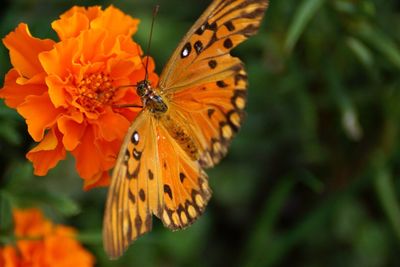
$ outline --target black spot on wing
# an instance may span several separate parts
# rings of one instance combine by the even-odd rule
[[[210,24],[207,23],[205,27],[207,27],[205,28],[214,32],[217,30],[217,24],[218,23],[214,22]]]
[[[138,177],[138,176],[140,169],[140,163],[138,163],[135,169],[132,173],[127,170],[127,178],[130,179],[137,179]]]
[[[132,134],[131,139],[132,143],[136,145],[139,143],[140,137],[137,131],[136,131]]]
[[[229,38],[228,38],[224,40],[223,46],[227,49],[229,49],[233,47],[233,43],[231,39]]]
[[[200,54],[203,49],[203,45],[201,41],[200,42],[199,40],[195,42],[194,47],[196,51],[197,54]]]
[[[211,118],[215,111],[216,110],[211,108],[207,110],[207,114],[208,118]]]
[[[185,58],[190,55],[192,48],[191,44],[189,43],[191,42],[187,42],[184,46],[181,51],[181,58]]]
[[[164,191],[167,195],[168,193],[169,198],[171,199],[173,198],[171,189],[169,185],[165,184],[164,187]]]
[[[154,179],[154,175],[152,171],[149,169],[148,172],[148,177],[151,181],[152,180]]]
[[[183,173],[181,172],[180,171],[179,176],[181,183],[183,183],[183,182],[186,177],[187,176]]]
[[[139,196],[140,200],[144,202],[146,198],[146,197],[145,193],[143,189],[140,189],[139,192]]]
[[[228,84],[227,84],[222,80],[218,81],[217,80],[216,85],[220,88],[224,88],[228,86]]]
[[[136,199],[135,195],[130,191],[132,190],[128,190],[128,197],[132,204],[135,204],[136,203]]]
[[[210,60],[208,63],[208,64],[211,69],[215,69],[217,66],[217,61],[215,60]]]
[[[234,31],[235,29],[235,27],[233,23],[231,22],[233,21],[228,21],[224,24],[225,26],[228,30],[229,31]]]
[[[136,148],[134,148],[133,151],[132,156],[133,154],[134,159],[139,160],[140,160],[142,153],[141,151],[136,150]]]

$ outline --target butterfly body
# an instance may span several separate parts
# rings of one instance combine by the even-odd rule
[[[224,157],[235,134],[242,124],[247,92],[247,75],[242,62],[237,58],[230,55],[230,51],[237,45],[256,33],[268,4],[267,0],[214,0],[203,14],[183,38],[163,70],[156,89],[145,79],[137,84],[137,93],[142,99],[143,109],[138,115],[126,134],[113,173],[105,210],[103,234],[105,250],[111,258],[119,257],[136,238],[151,230],[152,226],[152,215],[157,216],[170,229],[182,229],[193,223],[203,213],[211,195],[207,174],[203,169],[212,167]]]
[[[141,97],[143,105],[144,110],[148,110],[153,115],[154,119],[158,121],[158,123],[162,123],[163,127],[167,130],[171,137],[174,138],[184,151],[189,155],[192,160],[198,160],[199,157],[198,148],[195,142],[191,137],[186,127],[178,121],[174,120],[168,113],[168,106],[166,101],[168,98],[168,96],[163,96],[157,93],[158,90],[154,90],[151,86],[149,81],[144,80],[137,83],[137,94]]]

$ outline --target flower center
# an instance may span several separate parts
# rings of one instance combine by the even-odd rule
[[[112,80],[108,74],[100,73],[96,74],[91,74],[84,77],[77,85],[78,101],[84,108],[90,111],[94,111],[110,103],[115,94],[115,88],[112,84]]]

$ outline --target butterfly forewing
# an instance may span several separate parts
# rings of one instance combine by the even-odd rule
[[[228,54],[232,49],[250,36],[256,34],[268,3],[268,0],[215,0],[197,21],[185,36],[177,48],[168,62],[161,75],[159,85],[160,89],[166,92],[211,81],[216,78],[221,79],[233,74],[229,70],[239,62],[235,60]]]
[[[139,236],[151,230],[152,224],[152,214],[159,214],[163,206],[162,183],[158,158],[156,129],[156,125],[153,117],[149,115],[148,111],[142,111],[137,117],[127,133],[119,154],[116,165],[113,172],[111,183],[108,194],[104,219],[103,236],[105,249],[108,255],[112,258],[117,258],[125,251],[129,244]]]

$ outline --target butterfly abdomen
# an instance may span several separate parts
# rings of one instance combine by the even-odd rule
[[[199,152],[198,148],[196,144],[188,132],[183,125],[182,125],[175,120],[173,120],[169,115],[165,115],[160,117],[160,119],[170,135],[171,135],[192,160],[198,160],[199,158]]]

